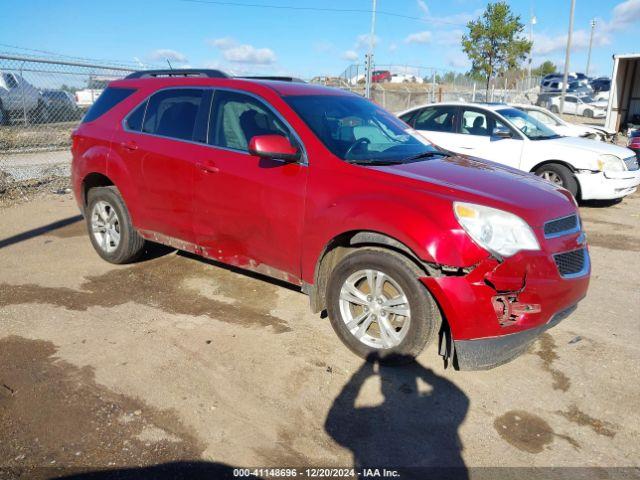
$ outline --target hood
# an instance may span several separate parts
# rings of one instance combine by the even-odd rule
[[[602,142],[591,139],[576,137],[563,137],[549,140],[541,140],[538,142],[545,142],[548,146],[578,149],[597,155],[605,154],[614,155],[622,159],[627,158],[634,154],[629,149],[609,143]]]
[[[496,163],[465,156],[455,156],[453,157],[436,158],[406,164],[372,167],[377,170],[431,184],[447,187],[451,190],[452,199],[481,204],[505,210],[520,216],[533,226],[540,226],[548,220],[575,213],[576,208],[567,191],[551,184],[531,174],[500,165]]]

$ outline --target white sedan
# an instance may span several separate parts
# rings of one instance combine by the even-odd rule
[[[633,150],[611,144],[583,138],[563,137],[523,111],[503,104],[440,103],[421,106],[401,113],[399,117],[433,143],[447,150],[492,161],[533,173],[567,189],[576,197],[586,200],[597,199],[602,200],[622,198],[636,191],[640,181],[640,170]]]
[[[563,111],[564,114],[577,115],[589,118],[606,118],[607,101],[597,101],[589,96],[566,95]],[[550,99],[550,110],[555,113],[559,113],[561,108],[560,105],[560,96],[557,96]]]
[[[571,123],[566,121],[559,116],[542,107],[529,104],[509,104],[513,107],[523,111],[544,124],[560,135],[566,136],[590,138],[602,141],[612,141],[617,132],[608,130],[602,127]]]

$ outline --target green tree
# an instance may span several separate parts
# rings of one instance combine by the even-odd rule
[[[489,3],[480,18],[467,24],[468,31],[462,38],[462,48],[472,62],[471,75],[481,75],[486,81],[486,92],[488,97],[490,83],[495,74],[503,74],[509,70],[517,68],[519,63],[526,58],[533,44],[522,36],[525,26],[520,20],[520,16],[513,14],[508,4],[502,0],[494,3]]]
[[[555,73],[557,70],[556,64],[548,60],[532,70],[532,75],[542,77],[551,74]]]

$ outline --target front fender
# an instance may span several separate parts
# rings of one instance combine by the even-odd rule
[[[365,231],[380,233],[399,241],[407,247],[421,260],[432,263],[460,267],[471,266],[488,257],[488,253],[473,243],[455,220],[450,201],[433,196],[429,196],[429,205],[395,200],[373,194],[368,194],[355,197],[344,197],[339,200],[316,208],[312,214],[307,216],[305,224],[306,235],[303,247],[302,278],[312,284],[316,263],[332,240],[344,234]]]

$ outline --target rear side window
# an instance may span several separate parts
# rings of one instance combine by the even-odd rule
[[[455,133],[456,123],[456,119],[457,107],[429,107],[421,111],[416,117],[414,121],[414,128],[417,130],[421,130],[445,132]]]
[[[135,89],[110,87],[105,90],[89,109],[83,119],[82,123],[93,121],[101,116],[135,92]]]
[[[149,99],[142,130],[143,132],[183,140],[192,140],[199,108],[202,101],[204,92],[200,89],[171,89],[158,92]]]
[[[129,130],[141,132],[144,115],[147,105],[148,101],[146,101],[136,108],[133,112],[129,114],[126,120],[126,126]]]

